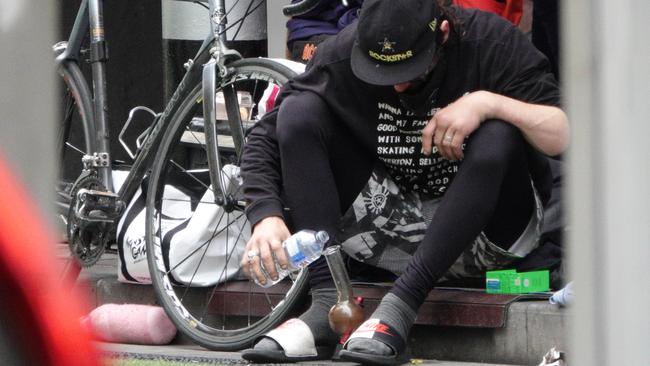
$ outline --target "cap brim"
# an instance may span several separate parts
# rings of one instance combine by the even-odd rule
[[[390,64],[380,63],[367,56],[364,51],[360,48],[357,41],[355,41],[351,53],[351,68],[356,77],[367,83],[375,85],[384,86],[394,85],[413,80],[423,75],[432,63],[434,58],[436,46],[435,42],[431,42],[430,46],[412,58],[395,64]]]

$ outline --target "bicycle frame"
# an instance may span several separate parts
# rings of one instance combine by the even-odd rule
[[[109,149],[108,126],[106,111],[106,90],[105,65],[108,59],[103,24],[103,0],[83,0],[80,7],[67,43],[63,42],[55,45],[56,61],[62,75],[67,78],[68,84],[77,101],[85,133],[84,137],[87,149],[83,158],[84,169],[95,170],[108,191],[114,192],[111,175],[111,163]],[[156,120],[136,157],[125,182],[117,193],[120,201],[127,202],[133,197],[151,164],[156,147],[177,109],[182,95],[202,77],[204,85],[204,94],[214,101],[215,88],[219,80],[227,75],[226,63],[241,57],[238,52],[228,49],[225,44],[226,15],[225,8],[225,0],[209,0],[211,31],[207,36],[192,62],[188,63],[187,71],[162,113]],[[216,129],[214,125],[215,107],[214,103],[204,103],[205,128],[207,137],[214,133],[215,138],[208,141],[208,165],[217,168],[209,170],[220,172],[219,153],[216,138]],[[79,66],[82,42],[87,32],[90,32],[91,41],[90,58],[92,66],[93,92],[92,92]],[[238,110],[238,100],[233,88],[225,88],[224,92],[227,105],[231,106],[227,112],[232,127],[236,124],[241,129]],[[243,133],[235,138],[235,147],[241,151],[243,144]],[[213,187],[218,187],[221,191],[221,181],[216,173],[212,178]],[[206,92],[206,84],[212,89],[210,94]],[[204,70],[201,77],[200,68]]]

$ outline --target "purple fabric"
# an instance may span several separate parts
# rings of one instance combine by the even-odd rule
[[[352,0],[349,7],[343,6],[340,0],[321,0],[316,8],[305,14],[294,17],[286,23],[288,33],[287,42],[289,44],[297,40],[307,39],[317,35],[335,35],[346,26],[358,18],[358,11],[361,6],[362,0]],[[300,0],[292,0],[292,3],[298,2]]]

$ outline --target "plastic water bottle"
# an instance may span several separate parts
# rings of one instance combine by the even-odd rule
[[[298,271],[316,260],[322,255],[324,246],[330,238],[326,231],[301,230],[286,240],[282,244],[289,262],[287,269],[282,269],[276,260],[275,265],[278,275],[278,279],[273,281],[268,273],[262,268],[262,272],[266,278],[266,284],[261,284],[254,276],[254,282],[260,286],[267,288],[272,286],[279,282],[291,273]]]
[[[556,292],[548,299],[551,304],[556,304],[562,306],[568,306],[573,303],[574,294],[573,287],[573,281],[570,281],[565,287],[560,290]]]

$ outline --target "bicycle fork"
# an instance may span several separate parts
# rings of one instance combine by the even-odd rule
[[[217,203],[224,204],[227,200],[226,194],[221,176],[221,164],[218,149],[218,138],[216,124],[216,93],[217,71],[217,61],[212,57],[209,62],[204,65],[203,70],[202,79],[203,109],[205,138],[209,171],[212,188],[215,192],[215,199]]]
[[[234,204],[225,189],[226,185],[222,173],[222,167],[219,148],[216,113],[216,98],[217,82],[222,80],[227,69],[222,65],[214,57],[204,65],[202,77],[203,111],[206,147],[210,178],[215,195],[215,202],[220,205],[225,205],[227,209]],[[243,149],[244,139],[244,135],[239,108],[239,103],[236,90],[232,85],[223,85],[220,90],[222,91],[226,108],[226,113],[237,156],[240,156]]]
[[[222,174],[222,166],[219,151],[219,146],[216,122],[216,98],[217,82],[222,84],[220,89],[223,94],[230,131],[235,147],[236,156],[241,156],[244,143],[244,133],[241,121],[237,92],[232,84],[222,82],[228,75],[227,60],[231,58],[242,58],[237,51],[228,49],[225,45],[225,4],[223,0],[210,0],[209,4],[211,21],[211,29],[215,37],[215,46],[210,50],[211,58],[203,67],[202,79],[203,111],[206,146],[210,178],[215,195],[215,202],[225,207],[226,211],[230,211],[234,206],[233,198],[228,196]]]

